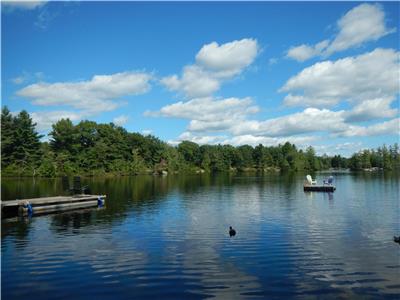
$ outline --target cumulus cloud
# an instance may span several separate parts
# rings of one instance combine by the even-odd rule
[[[222,82],[231,78],[239,74],[254,61],[259,51],[259,47],[257,41],[253,39],[242,39],[220,45],[214,42],[203,46],[197,54],[195,64],[185,66],[180,77],[177,75],[166,76],[159,81],[171,91],[176,91],[184,94],[189,98],[194,98],[210,96],[220,88]]]
[[[305,146],[318,139],[318,137],[314,136],[294,136],[280,137],[256,136],[248,134],[244,135],[235,136],[222,142],[224,144],[230,144],[235,146],[246,145],[256,146],[260,144],[267,146],[272,146],[289,142],[298,146]]]
[[[145,115],[150,116],[159,116],[192,119],[204,121],[212,121],[233,118],[236,116],[243,116],[249,113],[254,113],[258,111],[258,107],[253,105],[253,100],[249,97],[241,99],[239,98],[235,98],[215,99],[211,97],[205,97],[203,98],[196,98],[186,102],[180,101],[176,103],[165,106],[158,112],[145,112]]]
[[[316,138],[313,134],[324,133],[331,137],[346,136],[365,136],[370,135],[393,134],[394,120],[368,126],[354,126],[350,122],[369,120],[366,116],[377,118],[387,118],[395,116],[397,111],[390,108],[388,100],[376,99],[370,102],[367,109],[357,105],[353,110],[347,111],[343,110],[333,111],[328,109],[308,108],[300,112],[261,121],[248,119],[250,116],[258,111],[258,107],[253,105],[251,98],[238,99],[232,98],[216,100],[211,98],[202,98],[184,102],[180,102],[165,106],[159,112],[147,112],[146,116],[158,116],[180,118],[190,120],[185,132],[178,140],[186,139],[199,143],[229,143],[234,145],[247,144],[271,144],[289,141],[298,144],[310,142]],[[376,106],[382,105],[383,102],[387,104],[386,109],[374,110]],[[209,135],[216,132],[223,133],[223,135]]]
[[[296,75],[290,78],[279,91],[282,92],[291,92],[284,98],[284,104],[288,106],[308,106],[319,107],[332,106],[343,100],[359,102],[378,98],[388,98],[393,99],[399,91],[398,79],[400,75],[399,66],[399,53],[391,49],[379,49],[354,57],[348,57],[334,61],[328,61],[320,62],[306,68]]]
[[[348,12],[338,21],[337,25],[339,29],[339,32],[335,38],[326,50],[326,54],[330,54],[339,51],[345,50],[351,47],[355,47],[369,41],[374,41],[394,31],[385,27],[385,15],[382,7],[378,4],[370,4],[364,3],[354,8]]]
[[[218,131],[225,130],[240,122],[245,120],[246,116],[257,113],[259,110],[258,106],[253,105],[253,100],[249,97],[241,99],[239,98],[235,98],[215,99],[211,97],[207,97],[203,98],[198,98],[185,102],[181,101],[176,103],[165,106],[158,112],[145,112],[145,116],[158,116],[180,118],[191,120],[188,130],[193,131],[203,132],[207,131]]]
[[[228,136],[222,135],[194,135],[193,133],[189,132],[183,132],[178,138],[176,141],[169,141],[170,144],[177,144],[180,142],[185,140],[194,142],[198,144],[219,144],[223,142],[227,137]]]
[[[78,112],[66,111],[62,110],[64,111],[49,111],[31,112],[30,115],[32,118],[33,122],[37,123],[36,129],[40,132],[44,132],[52,128],[52,125],[56,123],[58,121],[62,119],[69,119],[74,122],[74,121],[78,121],[87,116],[87,115]]]
[[[369,121],[374,119],[385,118],[391,118],[395,117],[398,113],[398,109],[389,107],[393,101],[393,98],[378,98],[376,99],[366,100],[352,108],[353,109],[345,114],[346,122],[356,122]]]
[[[43,106],[70,106],[74,108],[83,110],[91,113],[95,113],[112,110],[118,107],[121,103],[112,101],[124,96],[138,95],[147,92],[150,88],[151,75],[146,73],[134,72],[125,72],[109,75],[95,75],[92,79],[87,81],[50,83],[42,82],[32,84],[18,91],[16,95],[31,99],[33,104]]]
[[[298,61],[302,62],[309,59],[313,57],[321,54],[322,50],[323,50],[328,46],[329,42],[328,40],[325,40],[313,46],[311,45],[302,44],[302,45],[290,48],[287,53],[287,57],[294,59]]]
[[[173,75],[162,78],[160,82],[170,90],[184,93],[188,97],[204,97],[210,95],[219,90],[220,86],[220,80],[211,73],[198,66],[194,65],[188,65],[190,66],[185,66],[182,75],[180,79],[177,75]]]
[[[351,112],[342,110],[338,111],[332,111],[327,109],[307,108],[304,111],[276,118],[270,119],[264,121],[248,120],[235,125],[228,129],[234,136],[247,135],[266,137],[276,137],[280,138],[290,136],[295,136],[305,134],[314,134],[320,132],[324,132],[333,137],[365,136],[390,135],[398,133],[398,119],[394,119],[380,123],[367,126],[361,126],[349,124],[348,119],[353,117],[357,117],[357,111]]]
[[[209,144],[214,145],[218,144],[238,146],[243,145],[247,145],[256,146],[260,144],[267,146],[281,144],[288,142],[293,143],[301,147],[306,146],[310,144],[310,142],[316,141],[319,137],[311,136],[296,136],[280,137],[282,138],[275,137],[247,135],[232,136],[230,137],[226,135],[200,135],[193,133],[189,131],[186,131],[179,136],[177,140],[173,140],[169,141],[170,144],[175,145],[185,140],[189,141],[194,142],[201,145],[204,144]]]
[[[307,108],[304,111],[284,116],[263,121],[255,121],[255,120],[243,122],[231,128],[233,135],[240,135],[251,134],[257,136],[268,136],[272,137],[287,136],[324,131],[335,132],[346,130],[347,126],[344,122],[343,111],[335,112],[327,109]]]
[[[204,121],[200,120],[191,120],[187,129],[193,132],[214,132],[228,130],[234,126],[238,122],[242,121],[242,116],[239,117],[241,118],[235,118],[229,119],[229,118],[217,120]]]
[[[377,40],[386,35],[395,31],[394,29],[387,29],[385,22],[385,15],[382,7],[378,4],[371,4],[365,3],[357,6],[349,11],[341,18],[337,22],[338,33],[333,39],[320,42],[315,45],[302,45],[290,48],[287,53],[287,57],[294,59],[301,62],[316,56],[328,56],[336,52],[342,51],[354,47],[358,47],[367,42]]]
[[[320,155],[326,154],[327,155],[334,155],[340,153],[344,153],[350,155],[355,152],[361,149],[362,147],[362,142],[343,142],[345,143],[341,143],[333,145],[315,145],[314,148],[315,149],[317,154]]]
[[[368,126],[349,126],[347,130],[337,133],[336,136],[350,137],[361,136],[369,136],[392,135],[397,135],[397,137],[400,130],[399,124],[400,120],[399,117],[391,120],[384,122]]]
[[[197,64],[215,72],[217,77],[230,77],[238,74],[253,62],[259,50],[259,48],[256,40],[252,39],[242,39],[220,45],[218,43],[214,42],[203,46],[197,54],[196,59]]]
[[[113,119],[113,123],[118,126],[122,126],[124,125],[128,122],[129,118],[128,116],[124,115],[119,115],[121,116],[116,117]]]

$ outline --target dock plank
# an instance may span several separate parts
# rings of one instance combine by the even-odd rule
[[[336,187],[332,185],[304,185],[304,191],[312,191],[329,192],[334,192],[336,189]]]
[[[7,207],[18,206],[20,205],[22,201],[28,201],[30,202],[32,206],[39,205],[54,204],[61,203],[82,202],[80,201],[97,200],[99,196],[100,197],[104,199],[107,195],[78,195],[74,196],[59,196],[51,197],[33,198],[27,199],[11,200],[1,201],[1,207]]]
[[[90,207],[97,206],[97,200],[91,200],[93,201],[89,201],[74,203],[68,203],[53,205],[42,206],[36,207],[34,209],[34,213],[35,215],[39,214],[65,211],[68,210],[73,210]],[[27,209],[23,209],[23,215],[27,215],[28,214]]]

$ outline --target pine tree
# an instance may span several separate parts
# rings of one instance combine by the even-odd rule
[[[1,122],[1,164],[3,168],[10,164],[12,160],[12,156],[14,152],[14,119],[10,112],[6,106],[2,107]]]
[[[36,123],[33,123],[28,113],[23,109],[17,116],[14,120],[15,127],[14,128],[14,142],[13,140],[14,147],[12,157],[13,162],[23,168],[30,167],[34,169],[40,164],[40,160],[42,155],[40,147],[40,139],[42,136],[37,133],[35,129]]]
[[[315,151],[312,146],[309,146],[306,151],[306,152],[307,168],[310,170],[317,170],[318,168],[317,162],[315,154]]]
[[[78,139],[76,129],[72,123],[69,119],[60,119],[57,123],[52,125],[53,130],[49,134],[52,138],[50,141],[50,145],[55,152],[67,151],[69,154],[74,155],[77,149]]]

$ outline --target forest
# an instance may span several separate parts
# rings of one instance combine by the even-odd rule
[[[53,177],[68,175],[92,176],[154,174],[189,172],[193,173],[239,171],[315,171],[332,168],[358,170],[369,169],[400,170],[400,153],[397,143],[390,146],[384,145],[375,150],[364,150],[354,154],[349,158],[338,156],[317,156],[314,150],[311,146],[303,150],[288,142],[282,145],[268,146],[259,145],[255,147],[244,145],[236,147],[229,145],[199,145],[190,141],[182,141],[176,146],[170,145],[154,136],[129,132],[125,129],[112,123],[106,124],[98,124],[92,121],[82,121],[75,125],[68,119],[62,119],[53,125],[47,141],[43,142],[30,115],[25,110],[14,116],[4,105],[1,116],[1,164],[3,176],[30,176]]]

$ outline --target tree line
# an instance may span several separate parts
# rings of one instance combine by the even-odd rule
[[[13,117],[7,107],[3,107],[1,117],[1,163],[3,176],[34,176],[53,177],[65,175],[77,175],[98,176],[110,174],[117,175],[132,175],[152,173],[160,174],[164,173],[191,172],[250,171],[287,170],[302,171],[314,171],[331,168],[350,168],[356,170],[367,168],[398,169],[400,165],[399,149],[397,144],[388,148],[384,146],[376,150],[365,150],[355,154],[349,159],[339,156],[317,156],[312,146],[303,151],[288,142],[282,145],[265,147],[261,144],[255,147],[244,145],[236,147],[229,145],[199,145],[190,141],[183,141],[176,146],[170,145],[153,136],[129,132],[125,129],[112,123],[106,124],[98,124],[92,121],[82,121],[75,125],[68,119],[62,119],[53,125],[49,137],[49,141],[41,142],[42,136],[37,133],[36,125],[25,110]]]

